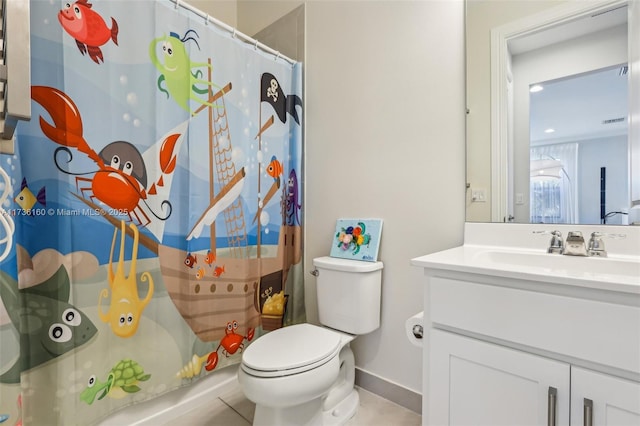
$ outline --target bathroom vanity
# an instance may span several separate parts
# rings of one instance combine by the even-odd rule
[[[413,259],[411,264],[424,268],[425,276],[423,383],[423,425],[640,425],[640,227],[621,227],[466,223],[465,228],[465,245],[456,248]],[[560,231],[564,236],[579,230],[587,237],[593,232],[602,232],[607,257],[571,256],[547,252],[552,231]]]

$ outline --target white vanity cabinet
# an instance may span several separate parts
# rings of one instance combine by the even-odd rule
[[[413,259],[410,263],[424,269],[423,406],[423,424],[433,426],[456,425],[487,425],[640,426],[640,227],[619,227],[566,225],[492,224],[465,223],[464,245]],[[607,257],[597,258],[552,254],[547,253],[548,235],[560,233],[566,235],[579,230],[584,236],[594,232],[609,236],[606,241]]]
[[[610,375],[574,366],[567,363],[448,332],[435,329],[431,331],[430,372],[430,400],[427,424],[438,425],[570,425],[574,426],[597,425],[607,426],[620,425],[640,425],[640,383]]]
[[[430,399],[428,412],[423,411],[423,418],[428,418],[431,425],[547,425],[549,415],[556,416],[556,424],[569,425],[570,368],[568,364],[448,332],[433,330],[430,336]]]
[[[413,259],[413,264],[425,268],[423,396],[423,425],[617,425],[640,426],[640,291],[634,287],[610,286],[568,279],[555,281],[552,276],[538,280],[531,274],[483,272],[481,268],[446,266],[440,269],[438,260],[427,257]]]
[[[640,425],[640,383],[577,367],[572,367],[571,372],[572,385],[571,400],[571,426],[596,425],[610,426],[617,425]],[[591,423],[584,421],[585,415],[591,418]]]

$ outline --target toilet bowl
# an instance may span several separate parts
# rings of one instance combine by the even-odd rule
[[[319,316],[322,326],[303,323],[282,328],[270,332],[257,339],[244,350],[238,374],[238,379],[245,396],[256,404],[253,424],[263,426],[298,426],[343,425],[358,411],[359,397],[355,387],[355,360],[349,343],[358,335],[369,333],[379,327],[381,280],[382,262],[364,262],[325,257],[313,259],[316,268]]]
[[[276,330],[258,339],[245,350],[238,374],[238,379],[246,397],[257,404],[254,416],[254,425],[284,426],[291,425],[342,425],[356,413],[359,400],[354,384],[355,368],[353,354],[348,344],[354,336],[337,331],[309,324],[299,324]]]

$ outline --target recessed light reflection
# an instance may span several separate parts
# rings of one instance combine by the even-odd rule
[[[549,129],[545,129],[544,132],[548,134],[550,133],[554,133],[555,131],[555,129],[551,128],[547,128]]]
[[[537,84],[530,87],[530,93],[534,93],[542,91],[544,89],[542,85]]]

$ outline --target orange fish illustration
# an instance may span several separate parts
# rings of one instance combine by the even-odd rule
[[[220,277],[225,271],[225,266],[223,265],[222,267],[218,266],[215,267],[213,274],[214,277]]]
[[[213,263],[216,259],[216,255],[209,250],[208,251],[204,260],[206,264],[210,266],[211,267]]]
[[[276,155],[272,156],[272,157],[270,162],[266,169],[267,174],[272,177],[275,179],[273,180],[278,180],[279,176],[283,173],[283,166],[281,162],[277,160]]]
[[[200,280],[201,279],[204,277],[205,273],[204,268],[200,267],[199,267],[196,273],[196,279]]]
[[[197,262],[197,259],[195,255],[193,255],[190,253],[188,253],[184,261],[184,264],[188,267],[192,269]]]

